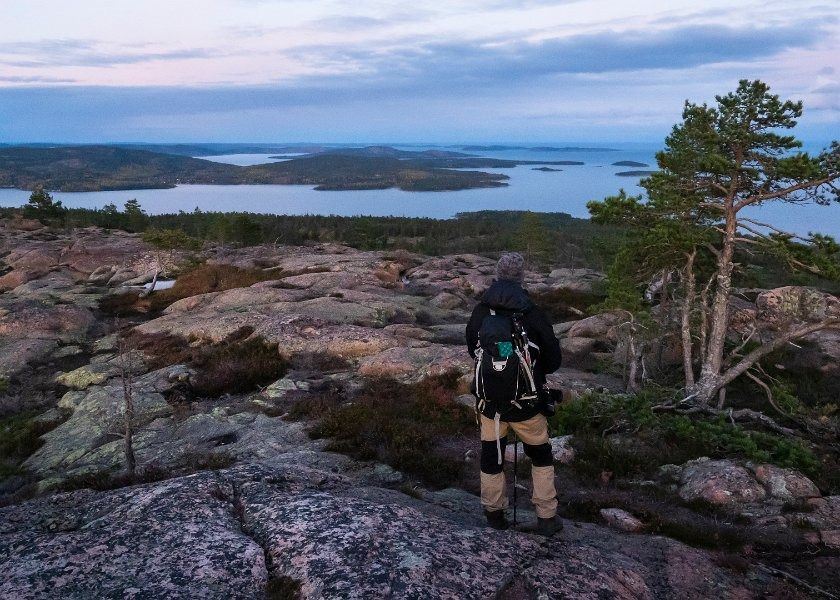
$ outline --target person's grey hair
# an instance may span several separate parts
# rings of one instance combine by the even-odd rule
[[[520,283],[523,282],[525,273],[525,260],[521,254],[514,252],[502,254],[496,266],[496,275],[497,279],[515,281]]]

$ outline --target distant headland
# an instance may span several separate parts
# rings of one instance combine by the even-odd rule
[[[50,146],[33,144],[22,146],[0,146],[0,187],[30,189],[38,185],[54,191],[75,192],[171,188],[181,184],[237,185],[241,184],[312,185],[318,190],[363,190],[397,188],[408,191],[443,191],[505,186],[508,175],[463,169],[511,168],[521,165],[584,165],[579,161],[511,160],[477,156],[445,150],[408,151],[386,146],[349,147],[297,146],[272,146],[274,152],[293,152],[294,156],[274,156],[279,162],[242,166],[197,158],[190,153],[208,156],[259,150],[265,153],[266,147],[216,144],[208,145],[89,145]]]

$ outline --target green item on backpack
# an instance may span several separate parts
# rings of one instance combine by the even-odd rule
[[[513,346],[512,342],[503,341],[505,342],[497,342],[497,347],[499,354],[501,358],[505,359],[509,357],[513,354]]]

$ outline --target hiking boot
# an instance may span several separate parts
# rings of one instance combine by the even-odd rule
[[[489,511],[485,510],[484,514],[487,519],[488,526],[498,530],[505,530],[509,528],[510,524],[505,515],[503,510]]]
[[[560,518],[556,515],[551,518],[538,518],[536,527],[534,533],[548,537],[552,536],[559,532],[563,529],[563,524]]]

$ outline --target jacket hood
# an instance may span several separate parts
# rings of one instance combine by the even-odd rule
[[[534,306],[526,290],[517,282],[509,280],[495,280],[482,296],[480,301],[491,308],[516,312],[524,312],[530,309]]]

